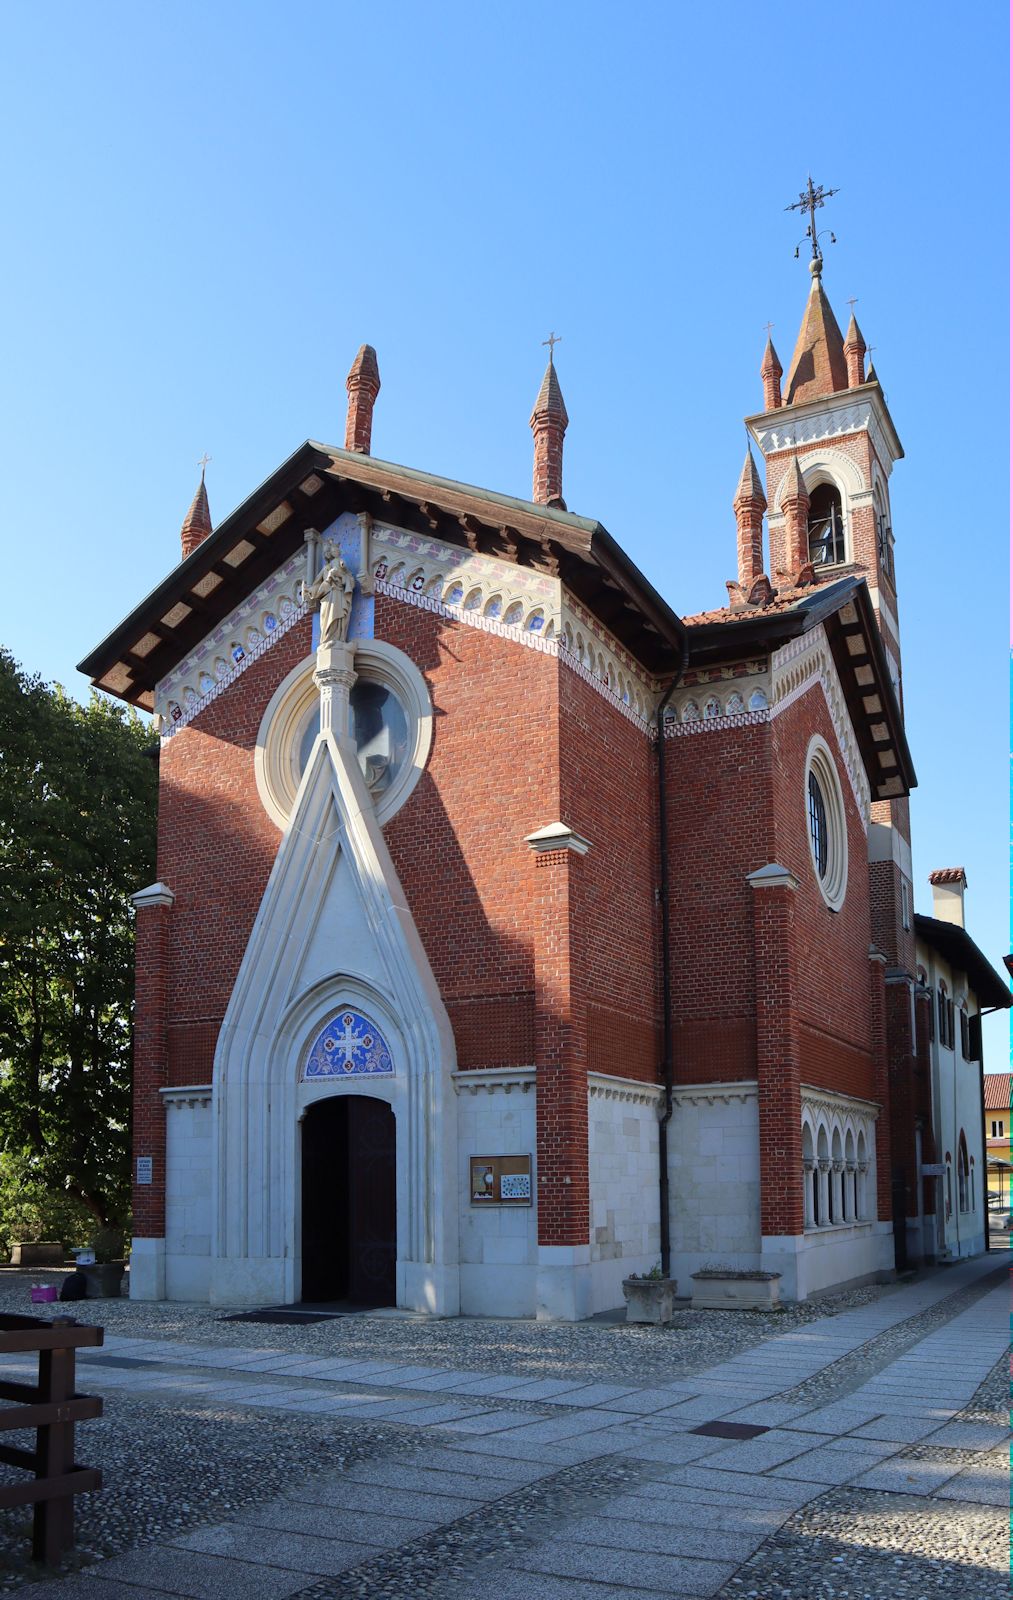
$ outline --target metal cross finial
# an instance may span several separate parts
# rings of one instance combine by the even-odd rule
[[[819,258],[815,213],[818,208],[822,207],[827,199],[839,192],[839,189],[824,189],[822,185],[814,187],[810,174],[807,179],[807,189],[801,192],[799,201],[785,208],[789,211],[808,212],[810,220],[807,232],[811,242],[813,259]]]
[[[770,333],[774,325],[773,323],[768,321],[768,322],[765,326],[768,336],[769,341]]]
[[[549,360],[550,364],[553,364],[554,343],[561,342],[562,336],[554,335],[554,332],[550,332],[548,339],[542,342],[543,346],[547,345],[550,351]]]
[[[846,301],[852,309],[852,316],[854,304],[858,303],[858,297],[851,297]]]
[[[213,459],[205,452],[197,463],[201,471],[202,483],[205,475],[206,465]]]

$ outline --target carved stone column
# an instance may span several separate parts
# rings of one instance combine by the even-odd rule
[[[339,741],[350,739],[349,696],[357,677],[354,667],[355,644],[346,642],[319,646],[314,679],[320,695],[320,715],[321,731],[331,731]]]

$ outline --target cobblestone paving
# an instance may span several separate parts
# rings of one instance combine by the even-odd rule
[[[832,1490],[798,1512],[740,1568],[735,1577],[718,1592],[720,1600],[866,1600],[1009,1600],[1009,1516],[980,1506],[844,1488]]]
[[[377,1425],[337,1425],[307,1417],[284,1417],[275,1412],[267,1424],[262,1413],[220,1404],[171,1405],[138,1401],[113,1392],[105,1398],[103,1417],[82,1426],[78,1433],[78,1458],[104,1471],[104,1492],[79,1496],[76,1502],[77,1566],[175,1534],[184,1529],[218,1521],[284,1490],[305,1473],[308,1455],[320,1469],[341,1470],[375,1456],[410,1449],[413,1442]],[[41,1576],[28,1560],[31,1509],[0,1510],[0,1592],[6,1592]],[[9,1432],[4,1441],[33,1449],[34,1434]],[[0,1464],[0,1482],[22,1482],[23,1475]]]
[[[107,1418],[80,1431],[80,1455],[105,1467],[109,1489],[80,1503],[79,1526],[84,1555],[107,1556],[86,1575],[37,1584],[31,1600],[155,1600],[168,1595],[255,1600],[476,1600],[608,1600],[609,1596],[751,1597],[755,1600],[991,1600],[1006,1588],[1008,1462],[1004,1363],[996,1361],[973,1396],[966,1373],[983,1373],[1003,1339],[1002,1272],[985,1261],[862,1301],[850,1324],[826,1316],[810,1334],[776,1318],[778,1337],[744,1363],[721,1329],[722,1356],[688,1385],[669,1366],[669,1336],[654,1330],[350,1318],[326,1328],[324,1348],[306,1349],[311,1329],[228,1323],[214,1342],[188,1325],[189,1339],[224,1345],[214,1369],[193,1341],[106,1358]],[[701,1420],[748,1412],[762,1383],[772,1426],[750,1443],[692,1433]],[[313,1357],[333,1357],[338,1336],[341,1356],[380,1358],[375,1377],[314,1376]],[[547,1373],[570,1382],[537,1382],[529,1399],[510,1399],[511,1383]],[[771,1387],[796,1374],[802,1358],[823,1370],[786,1392]],[[0,1517],[0,1570],[16,1524]],[[0,1587],[18,1587],[29,1577],[22,1558]],[[470,1355],[476,1327],[489,1343],[482,1365]],[[81,1385],[102,1392],[103,1357]],[[135,1338],[144,1325],[123,1319],[117,1332]],[[256,1349],[270,1371],[249,1370]]]
[[[992,1272],[929,1309],[919,1312],[883,1332],[807,1380],[778,1394],[778,1402],[823,1405],[846,1397],[903,1354],[994,1289],[1009,1272],[1009,1262],[1004,1262]]]
[[[521,1488],[388,1556],[377,1557],[334,1579],[301,1589],[292,1600],[335,1600],[340,1597],[428,1600],[447,1600],[462,1593],[478,1594],[498,1589],[503,1566],[516,1563],[520,1556],[566,1524],[589,1516],[644,1477],[648,1468],[637,1462],[610,1461],[564,1468],[530,1486]]]
[[[673,1324],[663,1331],[622,1323],[556,1324],[471,1318],[434,1320],[400,1313],[385,1317],[352,1315],[304,1325],[267,1325],[223,1320],[222,1313],[202,1305],[113,1301],[101,1302],[101,1318],[109,1336],[296,1351],[310,1359],[318,1356],[384,1358],[406,1363],[469,1368],[476,1373],[508,1371],[533,1378],[570,1377],[575,1369],[594,1380],[623,1381],[633,1372],[637,1382],[665,1381],[701,1371],[769,1339],[825,1317],[868,1304],[897,1291],[873,1286],[838,1295],[822,1297],[770,1313],[680,1310]],[[28,1312],[30,1286],[35,1282],[58,1282],[61,1274],[0,1272],[0,1312]]]

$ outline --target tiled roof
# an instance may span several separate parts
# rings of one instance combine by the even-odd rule
[[[683,620],[687,627],[714,623],[733,623],[754,620],[765,615],[788,612],[805,598],[812,599],[814,592],[813,585],[787,590],[780,590],[774,599],[761,607],[727,607],[685,616]]]
[[[963,866],[932,870],[929,875],[929,884],[963,883],[966,887],[966,874]]]
[[[986,1073],[983,1078],[984,1090],[984,1106],[987,1111],[1011,1110],[1011,1073]]]

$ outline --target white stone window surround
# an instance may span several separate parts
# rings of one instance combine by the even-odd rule
[[[848,875],[848,852],[847,823],[843,794],[833,755],[822,735],[814,734],[810,739],[804,765],[801,818],[805,825],[813,871],[821,894],[829,909],[836,912],[842,908],[846,895]],[[826,831],[826,865],[823,874],[819,870],[809,818],[809,777],[814,775],[823,799]]]
[[[846,567],[854,562],[855,556],[852,532],[854,510],[873,505],[873,488],[866,481],[857,463],[843,451],[824,447],[805,455],[799,455],[798,462],[809,495],[820,484],[827,484],[836,489],[840,497],[844,528],[845,552],[843,562],[821,566],[821,572],[832,571],[834,566]],[[789,477],[786,471],[780,480],[768,518],[771,529],[775,531],[784,523],[783,501]]]
[[[880,1110],[877,1104],[803,1085],[802,1096],[802,1177],[804,1204],[804,1232],[808,1234],[829,1234],[870,1230],[876,1221],[875,1126]]]
[[[316,658],[313,654],[298,664],[279,685],[266,708],[259,728],[254,756],[256,782],[262,803],[274,823],[284,832],[294,805],[299,782],[296,761],[301,734],[320,694],[314,681]],[[409,750],[389,789],[376,800],[375,811],[381,825],[390,819],[409,797],[422,775],[431,749],[434,724],[432,703],[424,677],[409,657],[394,646],[378,639],[357,639],[354,643],[354,665],[357,676],[390,689],[400,699],[412,731]]]

